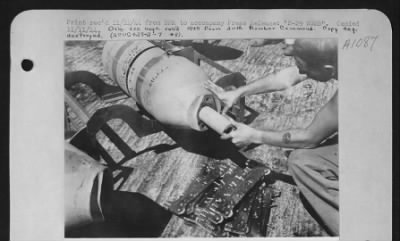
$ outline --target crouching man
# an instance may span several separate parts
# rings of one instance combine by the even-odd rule
[[[303,129],[297,129],[282,131],[272,131],[258,130],[241,123],[234,123],[237,129],[220,137],[224,139],[230,139],[236,146],[245,146],[251,143],[267,144],[277,146],[297,149],[290,154],[288,163],[289,169],[305,200],[316,213],[317,218],[326,229],[329,234],[339,236],[339,220],[338,147],[337,143],[326,145],[320,145],[328,138],[338,132],[338,93],[336,92],[327,104],[321,108],[309,126]],[[237,89],[216,94],[225,104],[224,113],[241,97],[253,94],[284,90],[308,78],[323,82],[333,79],[337,79],[337,39],[296,39],[291,47],[291,54],[295,60],[296,66],[285,69],[275,74],[260,78],[250,84]]]

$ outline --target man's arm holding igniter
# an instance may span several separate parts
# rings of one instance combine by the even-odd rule
[[[258,130],[240,123],[234,123],[237,129],[227,134],[221,136],[222,139],[230,139],[231,137],[233,143],[239,146],[245,146],[251,143],[266,144],[283,147],[292,148],[312,148],[320,144],[325,139],[338,131],[338,93],[336,92],[329,102],[319,111],[309,126],[304,129],[298,129],[283,131],[270,131]]]

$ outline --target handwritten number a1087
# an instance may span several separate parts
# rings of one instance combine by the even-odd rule
[[[375,43],[378,38],[378,36],[365,36],[367,37],[352,39],[346,39],[346,40],[342,47],[343,50],[358,48],[369,48],[370,51],[372,51]]]

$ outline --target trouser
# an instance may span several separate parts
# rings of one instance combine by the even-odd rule
[[[294,151],[290,154],[288,163],[290,172],[303,196],[317,216],[317,218],[330,234],[337,236],[339,235],[339,185],[338,162],[338,144],[326,146],[310,149],[299,149]]]

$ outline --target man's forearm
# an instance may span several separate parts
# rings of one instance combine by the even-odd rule
[[[305,79],[307,77],[298,73],[298,67],[289,67],[274,74],[270,74],[266,76],[260,78],[247,85],[241,87],[236,90],[240,96],[245,96],[255,94],[284,90],[292,86]]]
[[[326,105],[320,109],[309,126],[303,129],[297,129],[285,131],[267,131],[255,130],[254,137],[254,142],[279,146],[293,148],[311,148],[316,146],[320,143],[326,138],[338,131],[338,112],[337,105],[338,93],[336,92]]]
[[[310,148],[314,147],[319,144],[320,140],[312,136],[304,129],[293,129],[295,130],[281,131],[268,131],[256,130],[254,137],[254,142],[260,144],[268,144],[270,145],[290,148]]]
[[[250,143],[266,144],[283,147],[292,148],[312,148],[317,146],[325,139],[338,131],[337,104],[337,94],[336,92],[329,102],[317,113],[310,125],[303,129],[295,129],[284,131],[276,131],[258,130],[241,123],[235,123],[236,129],[227,134],[221,138],[225,139],[232,138],[232,142],[237,145],[247,145]]]
[[[246,96],[256,94],[265,93],[275,91],[282,90],[287,88],[288,87],[282,84],[278,84],[274,82],[274,75],[269,75],[258,79],[247,85],[241,87],[237,89],[238,93],[242,96]]]

